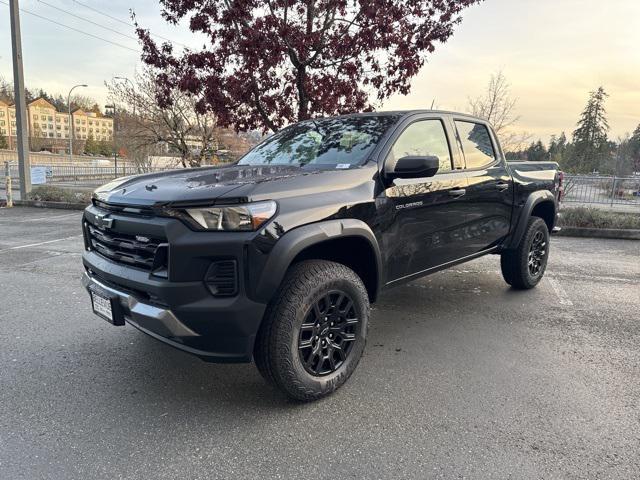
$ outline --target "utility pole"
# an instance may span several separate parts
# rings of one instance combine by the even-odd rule
[[[28,194],[31,190],[30,159],[29,155],[28,122],[24,84],[23,64],[20,27],[19,6],[18,0],[10,0],[11,33],[12,45],[14,88],[17,133],[17,147],[19,163],[20,189],[21,199],[26,200]]]

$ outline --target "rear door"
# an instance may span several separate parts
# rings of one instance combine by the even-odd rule
[[[398,159],[407,156],[421,156],[436,155],[440,160],[440,169],[434,177],[411,179],[394,179],[378,197],[378,210],[381,214],[382,250],[386,256],[387,282],[396,281],[459,258],[465,240],[462,234],[467,216],[463,200],[467,183],[466,175],[459,160],[457,146],[449,144],[452,136],[450,119],[445,115],[427,114],[412,117],[402,124],[383,153],[384,163],[383,172],[392,172]]]
[[[468,216],[466,253],[470,255],[492,248],[501,242],[509,234],[512,211],[513,197],[513,182],[506,165],[506,161],[499,147],[493,131],[486,122],[471,120],[465,117],[452,117],[457,142],[465,162],[465,170],[468,183],[465,201]]]

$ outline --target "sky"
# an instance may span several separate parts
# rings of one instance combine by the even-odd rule
[[[512,94],[517,100],[516,112],[520,117],[515,129],[546,140],[563,131],[571,133],[590,92],[602,84],[610,95],[607,104],[612,138],[634,131],[640,122],[640,0],[487,0],[462,12],[463,20],[448,43],[438,46],[419,75],[413,80],[411,93],[406,96],[396,95],[385,102],[381,109],[429,108],[433,100],[439,109],[467,111],[468,99],[481,94],[492,73],[501,70],[510,82]],[[25,78],[27,86],[65,94],[74,84],[85,83],[90,87],[76,92],[96,98],[101,104],[107,101],[104,82],[115,76],[131,76],[140,66],[139,47],[133,37],[133,29],[127,25],[130,9],[134,10],[140,23],[156,34],[193,47],[199,46],[203,41],[195,37],[183,26],[171,27],[160,18],[158,2],[148,0],[19,0],[22,9],[117,43],[120,47],[64,28],[25,12],[21,13]],[[10,28],[7,0],[0,0],[0,76],[12,80]],[[122,35],[74,17],[58,8],[118,32]],[[100,10],[121,21],[102,16],[81,4]]]

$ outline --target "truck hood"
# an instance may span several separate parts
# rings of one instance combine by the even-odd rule
[[[275,194],[281,189],[285,191],[290,189],[292,185],[301,181],[301,177],[314,177],[313,185],[323,184],[327,188],[332,181],[327,178],[327,182],[317,181],[323,177],[333,177],[342,172],[307,169],[295,166],[234,166],[225,167],[210,167],[171,171],[120,178],[104,185],[94,192],[94,199],[117,205],[130,205],[151,206],[172,203],[190,203],[211,202],[222,197],[230,199],[239,198],[248,199],[254,189],[265,184],[275,184],[267,189]],[[235,196],[234,191],[238,189],[243,194]],[[308,180],[302,180],[302,184],[308,184]]]

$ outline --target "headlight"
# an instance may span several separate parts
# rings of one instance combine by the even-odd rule
[[[207,230],[230,231],[252,231],[256,230],[275,215],[277,206],[274,201],[266,201],[234,206],[218,206],[195,208],[188,208],[183,211],[202,228]]]

